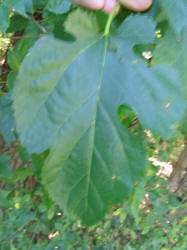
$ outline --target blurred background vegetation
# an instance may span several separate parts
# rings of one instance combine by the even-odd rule
[[[171,172],[174,165],[184,148],[184,138],[182,135],[177,142],[166,142],[158,138],[154,138],[149,131],[145,131],[145,141],[149,158],[149,163],[144,180],[140,183],[135,183],[134,194],[126,200],[125,204],[120,206],[110,208],[106,217],[100,223],[88,228],[84,227],[78,222],[67,217],[59,207],[51,201],[46,192],[39,183],[41,165],[45,155],[37,156],[33,154],[32,159],[23,148],[16,142],[9,148],[1,137],[0,142],[0,207],[0,249],[5,250],[12,249],[45,249],[49,250],[56,249],[130,249],[142,249],[183,250],[187,250],[187,205],[184,194],[176,192],[172,193],[168,188],[168,180],[171,187],[173,185]],[[139,124],[132,128],[138,131]]]

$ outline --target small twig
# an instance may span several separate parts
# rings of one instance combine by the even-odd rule
[[[47,30],[34,19],[35,18],[31,16],[27,16],[27,18],[33,22],[35,25],[36,23],[36,25],[42,32],[43,33],[47,33]]]
[[[138,123],[139,122],[138,118],[135,118],[132,123],[128,128],[128,130],[130,130],[135,127]]]
[[[32,39],[39,38],[43,35],[41,33],[40,35],[30,36],[18,36],[4,37],[0,37],[0,39],[10,39],[14,40],[25,39]]]
[[[43,33],[47,33],[47,30],[35,20],[33,16],[31,16],[27,15],[27,18],[35,24],[42,32]],[[20,13],[16,11],[9,6],[7,7],[14,13],[16,13],[20,15]]]

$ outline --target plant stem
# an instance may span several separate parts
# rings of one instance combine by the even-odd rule
[[[120,3],[121,2],[117,1],[113,9],[108,18],[105,29],[104,34],[104,36],[108,36],[110,32],[110,27],[113,20],[115,16],[116,12],[116,11],[120,5]]]
[[[41,26],[38,21],[33,18],[35,17],[27,15],[27,18],[35,24],[42,32],[43,33],[47,33],[47,30],[45,28],[44,26],[43,28],[42,24]],[[9,6],[7,7],[9,8],[11,12],[20,14],[20,13],[16,11]]]
[[[0,37],[0,39],[8,39],[13,40],[28,39],[32,39],[39,38],[43,35],[41,34],[42,35],[37,35],[33,36],[35,35],[31,36],[16,36],[4,37]]]
[[[43,33],[47,33],[47,31],[43,26],[39,24],[39,22],[35,20],[33,16],[27,16],[27,18],[33,22],[42,32]]]

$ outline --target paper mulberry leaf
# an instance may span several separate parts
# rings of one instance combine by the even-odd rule
[[[118,95],[115,96],[108,91],[115,92],[115,86],[112,81],[107,82],[107,73],[110,69],[105,64],[105,73],[102,78],[105,53],[104,47],[106,42],[104,38],[79,56],[64,74],[64,80],[61,85],[65,92],[66,87],[76,84],[70,98],[72,102],[77,102],[76,106],[73,105],[64,120],[60,134],[52,148],[49,156],[43,170],[43,182],[57,202],[64,205],[69,214],[75,215],[82,219],[82,222],[87,225],[92,224],[101,219],[108,208],[108,206],[122,201],[127,194],[131,191],[134,179],[139,179],[142,173],[145,163],[143,148],[137,139],[130,135],[124,129],[119,122],[117,118],[117,108],[120,104],[120,100]],[[136,151],[136,159],[133,157]],[[60,172],[56,171],[60,166]],[[54,187],[58,184],[58,190]],[[86,73],[89,68],[89,75]]]
[[[42,170],[42,177],[43,183],[53,199],[71,215],[80,218],[83,224],[88,225],[94,224],[103,217],[109,206],[123,201],[125,196],[129,194],[133,186],[133,182],[141,177],[146,163],[143,147],[137,138],[132,135],[120,124],[117,114],[117,110],[120,105],[127,103],[137,110],[139,104],[142,123],[151,122],[150,113],[154,110],[160,123],[155,129],[158,134],[170,130],[174,122],[181,118],[181,114],[178,109],[183,103],[179,83],[172,83],[172,87],[164,77],[165,73],[172,73],[158,68],[150,71],[142,64],[135,69],[131,60],[126,62],[120,60],[123,53],[118,42],[122,40],[124,43],[124,47],[128,47],[129,58],[134,60],[133,47],[136,43],[145,42],[141,33],[129,34],[129,38],[123,34],[123,28],[119,29],[113,37],[105,36],[100,34],[96,16],[78,9],[68,16],[65,28],[75,36],[76,41],[70,43],[57,40],[51,36],[47,35],[40,39],[36,43],[22,63],[15,86],[14,95],[14,104],[17,127],[22,143],[30,153],[40,153],[50,147],[50,152]],[[128,29],[129,24],[132,28],[141,23],[141,30],[151,42],[154,32],[154,25],[147,31],[147,18],[139,15],[133,20],[125,20]],[[173,95],[173,104],[168,114],[169,122],[157,111],[161,107],[154,104],[155,94],[159,101],[168,100],[168,96]],[[145,105],[140,102],[149,101],[154,107],[146,112],[142,111]],[[152,82],[159,86],[154,88],[145,77],[148,72]],[[159,90],[162,94],[160,100],[154,92]],[[110,51],[110,46],[116,46],[117,51]],[[173,94],[173,88],[178,91]],[[169,94],[165,91],[168,87]],[[136,101],[139,97],[141,101]],[[142,73],[136,73],[142,70]]]

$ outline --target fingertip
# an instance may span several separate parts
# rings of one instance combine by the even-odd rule
[[[103,11],[107,13],[108,14],[112,11],[117,1],[118,0],[105,0],[104,3]]]
[[[87,0],[74,0],[72,1],[80,5],[90,9],[98,10],[103,9],[104,5],[104,0],[93,0],[95,1]]]
[[[121,0],[121,3],[126,7],[132,10],[137,11],[144,11],[149,8],[150,8],[150,7],[152,4],[152,0]]]

